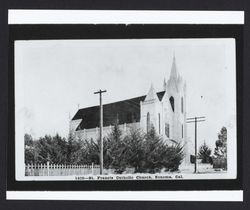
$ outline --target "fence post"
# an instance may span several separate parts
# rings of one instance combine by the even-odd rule
[[[34,176],[37,176],[35,175],[39,176],[38,170],[39,172],[37,165],[39,165],[35,163],[34,166]]]
[[[93,161],[91,166],[92,170],[92,175],[94,175],[94,165]]]
[[[31,176],[30,175],[29,167],[30,167],[28,163],[27,168],[27,176]]]
[[[34,176],[34,170],[33,163],[31,163],[31,175]]]
[[[43,167],[43,176],[46,176],[47,172],[46,168],[47,168],[46,164],[44,162]]]
[[[49,161],[47,161],[47,176],[49,176]]]

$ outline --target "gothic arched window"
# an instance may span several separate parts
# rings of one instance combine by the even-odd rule
[[[184,105],[183,97],[181,97],[181,110],[182,114],[183,112],[184,107],[183,109]]]
[[[169,100],[170,100],[170,102],[173,112],[174,110],[174,97],[172,95]]]
[[[149,132],[150,128],[150,115],[148,111],[147,116],[147,134]]]

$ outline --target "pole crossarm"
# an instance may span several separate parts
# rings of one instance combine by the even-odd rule
[[[101,89],[98,91],[94,92],[94,94],[101,94],[108,91],[104,90],[101,90]]]
[[[202,122],[207,121],[205,119],[203,120],[196,120],[197,123],[198,122]],[[195,121],[186,121],[186,123],[194,123]]]
[[[185,119],[187,120],[194,120],[196,118],[197,119],[201,119],[206,117],[204,116],[200,116],[202,117],[195,117]]]

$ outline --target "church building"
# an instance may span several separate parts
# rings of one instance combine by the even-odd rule
[[[120,128],[125,135],[132,128],[139,128],[146,133],[153,126],[158,134],[168,143],[172,144],[177,143],[186,144],[187,137],[186,114],[186,84],[182,77],[178,73],[177,69],[175,55],[173,58],[169,79],[163,81],[162,91],[156,92],[152,84],[147,94],[138,97],[103,105],[103,134],[104,136],[111,132],[113,126],[117,121]],[[83,108],[78,110],[70,122],[70,131],[77,137],[83,139],[88,139],[93,138],[95,141],[99,136],[99,105],[91,107]]]

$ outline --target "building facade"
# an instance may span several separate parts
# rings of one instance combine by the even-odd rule
[[[178,143],[185,145],[187,137],[186,114],[186,84],[182,77],[178,74],[175,57],[174,55],[169,79],[163,81],[163,90],[160,92],[156,92],[152,84],[147,94],[146,95],[117,102],[103,105],[103,132],[104,136],[111,132],[113,125],[118,122],[120,128],[125,135],[132,128],[140,128],[144,133],[148,132],[151,128],[153,126],[158,134],[169,144]],[[99,135],[99,106],[92,107],[79,109],[70,122],[70,132],[74,134],[76,137],[84,139],[98,139]],[[187,144],[184,149],[186,150]]]

